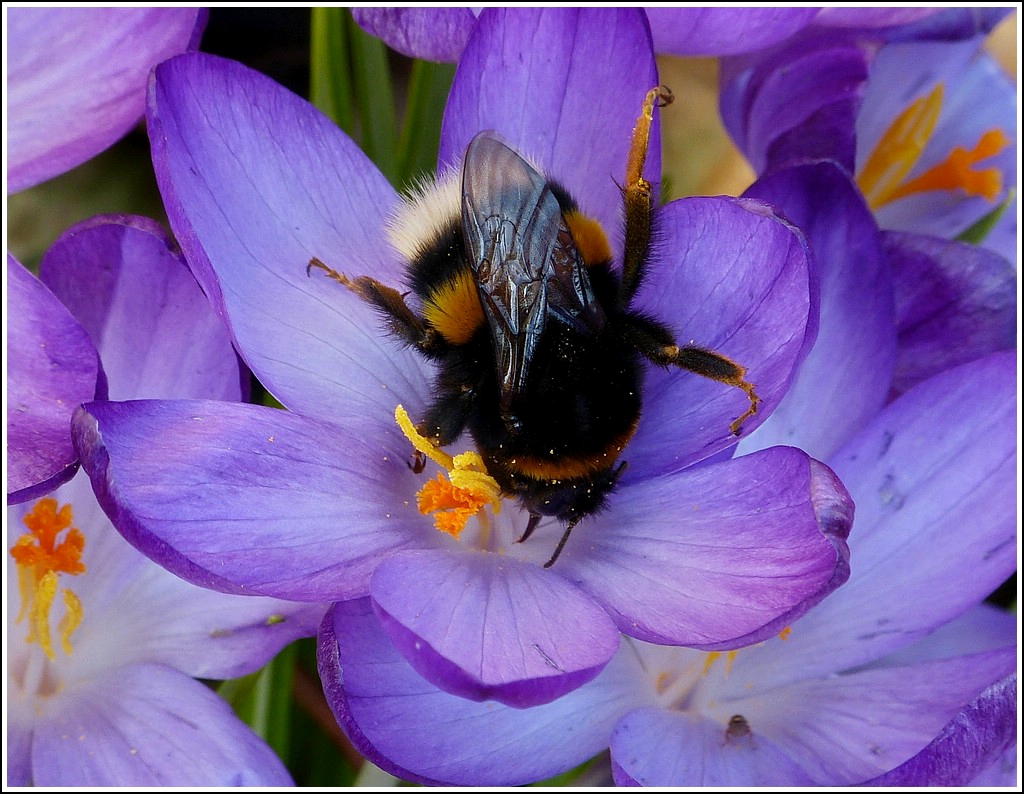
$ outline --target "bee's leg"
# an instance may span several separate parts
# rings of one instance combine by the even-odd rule
[[[581,520],[582,516],[578,516],[569,522],[551,557],[543,566],[545,568],[550,568],[555,562],[560,555],[568,540],[571,532],[576,525]]]
[[[310,275],[313,268],[321,269],[331,278],[349,289],[376,308],[385,318],[392,332],[406,342],[415,346],[425,353],[429,353],[437,348],[441,340],[436,331],[428,326],[407,305],[402,294],[370,277],[364,276],[352,279],[328,266],[314,256],[307,266],[307,275]]]
[[[718,352],[692,345],[678,347],[670,331],[659,323],[636,314],[629,314],[621,329],[623,334],[641,354],[654,363],[664,366],[676,366],[713,380],[742,389],[747,395],[750,402],[749,409],[730,424],[730,431],[739,436],[744,421],[755,414],[761,399],[755,392],[755,384],[746,381],[746,368]]]
[[[537,526],[542,516],[539,514],[531,513],[525,530],[521,536],[516,542],[521,543],[525,541],[530,537]]]
[[[642,282],[649,253],[654,206],[653,187],[643,176],[655,106],[662,107],[672,102],[674,96],[667,88],[660,86],[650,90],[645,97],[641,112],[634,127],[631,146],[627,162],[626,179],[623,187],[625,210],[624,253],[622,286],[619,299],[620,308],[627,307]]]

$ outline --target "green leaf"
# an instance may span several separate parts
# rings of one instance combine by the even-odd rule
[[[218,688],[218,693],[232,705],[239,717],[266,741],[279,757],[286,758],[291,741],[292,687],[297,651],[295,643],[285,648],[267,665],[259,671],[244,677],[223,682]]]
[[[352,137],[355,127],[353,100],[353,79],[351,74],[347,30],[349,13],[347,9],[334,7],[317,7],[311,9],[310,98],[312,103],[333,120]]]
[[[980,245],[986,238],[1014,200],[1015,190],[1011,188],[1003,202],[990,212],[977,221],[955,238],[955,240],[976,245]]]
[[[397,178],[397,130],[396,113],[386,46],[378,39],[366,33],[349,17],[347,26],[351,51],[355,93],[358,102],[360,139],[363,150],[394,185]]]
[[[417,60],[413,62],[410,73],[404,121],[398,147],[398,177],[400,186],[408,185],[434,173],[436,168],[442,120],[445,106],[455,72],[455,65]]]

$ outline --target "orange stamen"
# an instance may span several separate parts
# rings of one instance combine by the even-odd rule
[[[417,494],[417,506],[422,515],[433,515],[436,528],[458,538],[469,519],[479,514],[489,504],[496,515],[500,509],[500,489],[496,482],[486,471],[482,458],[476,452],[466,452],[453,457],[442,451],[437,444],[425,437],[416,429],[404,408],[400,404],[395,411],[396,422],[415,448],[447,471],[447,479],[441,474],[426,483]]]
[[[914,101],[897,117],[883,135],[857,177],[857,182],[873,210],[887,202],[889,194],[898,187],[917,162],[932,135],[940,113],[943,95],[943,86],[939,83],[929,94]]]
[[[29,621],[28,643],[37,643],[51,660],[55,658],[49,623],[51,609],[56,595],[59,574],[78,575],[87,571],[81,558],[85,542],[84,535],[72,525],[73,518],[71,504],[65,505],[58,510],[56,500],[44,497],[23,518],[23,522],[29,531],[22,535],[9,551],[18,567],[21,610],[15,622],[20,622],[27,617]],[[70,656],[71,650],[70,637],[81,622],[83,612],[81,602],[72,591],[64,589],[65,614],[58,627],[63,648]],[[57,538],[66,531],[62,539]]]
[[[978,163],[999,153],[1011,143],[1002,129],[987,130],[971,150],[955,147],[945,160],[911,180],[904,181],[917,164],[932,136],[940,114],[944,87],[939,83],[929,94],[914,101],[897,117],[883,135],[857,177],[857,181],[872,210],[876,210],[888,203],[913,194],[939,190],[963,190],[967,196],[980,196],[994,202],[1003,190],[1002,173],[995,167],[976,169]]]
[[[904,183],[892,192],[886,200],[891,201],[916,193],[937,190],[951,190],[962,189],[969,196],[981,196],[993,203],[1002,192],[1002,173],[998,168],[992,167],[975,170],[974,166],[979,162],[999,153],[1010,144],[1008,137],[1000,129],[992,129],[985,132],[973,149],[969,151],[961,147],[954,148],[945,161],[931,168],[914,179]]]

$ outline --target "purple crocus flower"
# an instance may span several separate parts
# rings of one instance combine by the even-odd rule
[[[7,430],[8,448],[7,504],[20,503],[44,494],[70,479],[78,469],[78,459],[68,432],[71,415],[78,404],[106,396],[106,386],[95,347],[86,331],[44,284],[8,254],[7,263],[7,305],[8,331],[7,360],[8,392]]]
[[[879,235],[866,218],[853,238],[860,249],[881,247],[888,265],[881,291],[892,290],[896,321],[896,353],[891,366],[887,349],[880,350],[879,369],[896,368],[891,391],[897,395],[940,370],[1016,345],[1016,211],[1010,206],[979,246],[952,239],[992,212],[1017,183],[1012,143],[1016,130],[1014,93],[1005,76],[979,49],[979,40],[907,42],[882,46],[845,34],[818,34],[773,50],[724,62],[722,107],[727,126],[758,170],[767,175],[747,194],[772,202],[803,229],[820,207],[838,201],[850,207],[850,214],[865,216],[864,204],[884,231]],[[857,259],[851,247],[833,247],[826,255],[816,251],[819,264],[828,271],[827,259]],[[824,187],[796,183],[829,170],[832,197],[821,203]],[[846,280],[860,281],[859,262],[850,261]],[[877,347],[862,347],[852,355],[876,355]],[[862,324],[864,334],[886,331],[887,324],[872,331]],[[823,306],[824,323],[836,317]]]
[[[782,41],[813,23],[831,26],[881,29],[916,22],[936,14],[936,9],[861,8],[843,13],[843,9],[796,8],[711,8],[689,7],[677,8],[647,7],[645,11],[650,22],[654,47],[657,53],[686,56],[725,56],[754,51]],[[457,62],[470,37],[480,10],[468,8],[376,8],[362,7],[351,10],[355,21],[368,32],[381,39],[393,49],[410,57],[443,62]]]
[[[516,544],[528,517],[513,503],[457,539],[437,531],[416,508],[416,492],[426,478],[410,470],[411,445],[393,421],[397,404],[419,418],[429,400],[431,372],[417,355],[394,344],[369,306],[330,279],[306,277],[312,256],[349,273],[400,286],[404,269],[383,231],[400,198],[348,138],[308,104],[240,65],[203,55],[183,55],[157,68],[149,116],[157,174],[174,230],[196,275],[251,369],[289,411],[202,401],[91,403],[74,419],[77,445],[101,502],[120,531],[145,554],[192,582],[230,592],[369,606],[401,656],[440,688],[476,700],[491,699],[520,706],[547,702],[594,678],[615,654],[621,632],[649,641],[715,649],[756,642],[776,633],[845,580],[850,506],[843,488],[827,468],[793,448],[768,449],[739,461],[704,462],[736,443],[728,424],[746,408],[744,394],[681,372],[647,372],[643,418],[623,457],[631,463],[604,512],[578,527],[555,566],[544,568],[562,528],[542,524],[527,543]],[[621,251],[619,186],[640,102],[657,80],[646,17],[637,10],[489,10],[481,15],[460,63],[442,126],[441,167],[457,166],[471,137],[490,128],[564,184],[584,209],[611,232],[611,249]],[[698,197],[672,204],[658,214],[658,248],[637,305],[748,366],[768,411],[778,403],[815,333],[816,308],[802,236],[758,201]],[[656,128],[645,173],[658,182]]]
[[[206,12],[193,8],[16,8],[5,9],[5,33],[7,37],[7,110],[8,194],[26,189],[80,165],[124,136],[139,120],[144,112],[146,79],[152,67],[164,59],[196,46],[206,22]]]
[[[389,644],[366,599],[333,606],[320,629],[320,672],[329,701],[351,740],[373,763],[408,781],[457,785],[515,785],[543,779],[576,766],[609,746],[617,783],[663,786],[850,785],[878,778],[908,785],[948,784],[981,774],[1015,739],[1015,686],[1006,680],[1016,669],[1016,618],[979,602],[1015,568],[1015,356],[999,353],[937,375],[885,407],[829,459],[857,502],[857,521],[849,540],[854,567],[849,582],[775,638],[725,655],[625,640],[615,657],[595,680],[554,702],[526,710],[464,700],[430,685]],[[829,423],[815,421],[815,402],[805,404],[805,416],[816,432],[806,443],[822,448],[832,445]]]
[[[879,46],[881,41],[845,31],[821,31],[794,38],[780,47],[723,61],[721,107],[726,128],[760,175],[790,164],[823,157],[835,160],[854,176],[883,228],[953,239],[990,213],[1016,189],[1016,93],[1011,80],[982,48],[980,35],[951,41],[911,40]],[[983,243],[1012,262],[1017,261],[1015,207],[1010,207]],[[964,36],[976,29],[964,24]]]
[[[256,671],[290,640],[313,633],[323,610],[313,605],[224,595],[186,583],[143,557],[118,535],[98,505],[84,473],[40,500],[8,508],[7,523],[12,548],[7,560],[8,670],[6,693],[8,786],[114,786],[291,785],[291,780],[280,759],[199,678],[230,678]],[[69,230],[46,254],[41,265],[42,279],[70,308],[100,351],[113,397],[191,396],[228,400],[242,396],[238,360],[223,329],[182,260],[152,221],[126,217],[92,219]],[[12,340],[25,329],[12,326]]]

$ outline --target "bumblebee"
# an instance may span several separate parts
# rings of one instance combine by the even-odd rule
[[[546,568],[554,563],[578,521],[601,509],[626,464],[619,457],[633,435],[642,410],[642,376],[645,362],[678,367],[747,391],[751,407],[731,425],[735,434],[760,401],[740,365],[715,352],[692,346],[678,347],[671,331],[661,322],[629,307],[646,273],[651,245],[654,205],[651,186],[642,176],[654,106],[672,98],[662,87],[649,92],[635,128],[624,187],[625,239],[622,269],[616,269],[608,239],[597,221],[583,214],[566,189],[544,175],[491,132],[480,132],[469,144],[460,169],[411,200],[390,231],[394,244],[408,261],[408,283],[422,308],[415,312],[402,293],[367,276],[350,278],[313,258],[306,269],[319,268],[377,308],[393,334],[438,364],[433,401],[418,424],[419,432],[445,447],[468,429],[490,474],[506,497],[517,500],[530,516],[519,542],[529,537],[543,516],[553,516],[566,527]]]

